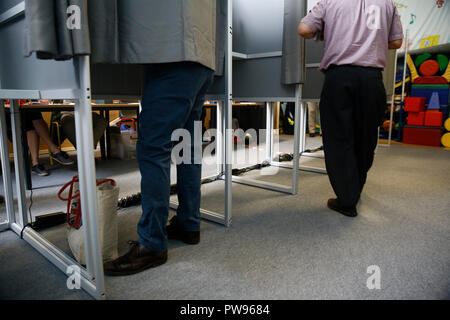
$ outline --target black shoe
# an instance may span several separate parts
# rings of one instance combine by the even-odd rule
[[[343,206],[340,204],[338,199],[329,199],[327,204],[330,209],[338,212],[348,217],[356,217],[358,214],[356,208],[356,206],[347,207]]]
[[[167,261],[167,251],[151,251],[141,244],[137,242],[131,241],[132,246],[128,253],[121,257],[113,261],[104,263],[104,274],[110,276],[123,276],[136,274],[148,269],[162,265]]]
[[[316,137],[316,134],[315,133],[311,133],[308,135],[312,138]]]
[[[49,173],[45,168],[43,165],[39,164],[37,165],[32,167],[32,173],[33,173],[39,176],[48,176],[49,174]]]
[[[5,198],[1,195],[0,196],[0,204],[3,204],[5,202]]]
[[[187,231],[183,230],[178,226],[176,221],[176,217],[173,217],[170,222],[170,225],[167,226],[166,229],[168,235],[168,239],[175,240],[179,240],[187,244],[191,245],[195,245],[199,243],[200,241],[200,232],[198,231]]]
[[[52,158],[57,162],[60,164],[65,166],[72,165],[76,162],[75,161],[71,159],[67,153],[63,151],[61,151],[55,154],[52,153]]]

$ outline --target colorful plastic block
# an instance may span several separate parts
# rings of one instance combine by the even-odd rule
[[[425,77],[420,77],[414,80],[413,84],[443,84],[445,85],[449,82],[444,77],[438,76],[426,76],[428,77],[423,76]]]
[[[425,112],[409,112],[408,115],[407,120],[407,124],[411,126],[424,126],[425,120]]]
[[[445,122],[445,129],[448,131],[450,131],[450,118],[448,118]]]
[[[444,71],[448,65],[449,64],[449,60],[446,56],[442,54],[438,54],[437,56],[437,60],[439,64],[440,68],[440,71]]]
[[[405,103],[404,110],[408,112],[420,112],[424,111],[425,107],[426,100],[425,97],[409,97],[405,98]]]
[[[409,68],[413,82],[416,78],[420,77],[419,76],[417,70],[412,59],[410,55],[408,53],[407,58],[407,64]],[[450,70],[449,72],[449,77],[450,75]]]
[[[449,86],[447,85],[417,85],[413,84],[412,87],[411,92],[411,96],[414,97],[425,97],[426,99],[426,104],[428,104],[431,98],[433,92],[438,92],[439,94],[439,99],[441,104],[444,105],[448,105],[449,95]]]
[[[428,110],[438,110],[440,109],[440,105],[439,94],[438,92],[433,92],[430,99],[428,107]]]
[[[450,133],[447,133],[442,136],[441,142],[444,147],[450,148]]]
[[[448,82],[450,82],[450,63],[449,63],[445,72],[443,76],[443,77],[447,79]]]
[[[441,144],[442,129],[425,128],[405,126],[403,133],[403,142],[406,144],[414,144],[419,145],[434,146],[439,147]]]
[[[422,63],[426,61],[427,60],[433,56],[429,53],[425,53],[420,55],[415,59],[415,65],[418,69],[422,64]]]
[[[424,125],[427,127],[442,127],[443,121],[443,113],[439,111],[428,111],[426,112],[425,113],[425,120]]]
[[[437,61],[433,60],[428,60],[424,62],[423,62],[420,67],[419,69],[421,74],[424,76],[433,76],[439,72],[439,64]]]

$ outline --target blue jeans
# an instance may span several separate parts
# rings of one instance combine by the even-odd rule
[[[141,182],[142,204],[143,213],[138,225],[139,242],[150,250],[157,251],[167,251],[167,238],[166,227],[169,209],[171,152],[173,147],[172,134],[176,129],[187,129],[194,140],[194,121],[200,121],[205,95],[213,80],[213,71],[197,63],[189,62],[178,63],[154,64],[149,66],[147,82],[143,93],[139,127],[139,138],[137,146],[137,155],[142,178]],[[194,144],[191,140],[192,164],[182,164],[177,166],[177,174],[179,206],[175,222],[181,229],[188,231],[200,231],[201,169],[201,164],[194,164]]]

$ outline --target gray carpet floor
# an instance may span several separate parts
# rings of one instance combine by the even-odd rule
[[[450,299],[450,152],[445,150],[403,146],[380,147],[359,206],[360,216],[355,219],[346,218],[327,209],[326,200],[334,195],[326,175],[300,171],[299,193],[295,196],[287,195],[237,184],[233,184],[233,222],[230,228],[204,221],[202,225],[202,242],[197,246],[187,246],[175,241],[169,241],[169,260],[165,265],[134,276],[116,278],[106,277],[107,297],[111,299]],[[0,299],[91,299],[85,292],[66,290],[66,276],[10,231],[0,233]],[[64,168],[52,171],[52,176],[45,178],[34,177],[33,205],[32,216],[64,210],[64,204],[55,198],[58,187],[75,174],[76,168]],[[114,177],[122,187],[121,196],[139,191],[139,176],[136,161],[100,161],[97,165],[98,177]],[[140,207],[119,210],[119,249],[122,254],[128,249],[127,241],[137,239],[136,225],[141,213]],[[203,187],[202,208],[223,213],[223,182],[216,182]],[[292,171],[281,168],[276,175],[263,175],[257,170],[245,175],[253,178],[290,185]],[[43,233],[45,237],[64,251],[69,252],[64,227],[56,227]],[[381,271],[381,290],[369,290],[366,285],[368,277],[367,268],[373,265],[379,266]],[[292,140],[288,137],[281,137],[280,151],[292,150]],[[302,159],[305,164],[324,167],[323,159]],[[308,146],[312,148],[320,146],[320,139],[308,139]],[[204,166],[204,176],[215,173],[215,166]],[[0,218],[5,215],[3,205],[0,209]]]

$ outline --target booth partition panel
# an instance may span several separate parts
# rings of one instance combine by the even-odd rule
[[[323,54],[323,42],[314,40],[315,39],[306,40],[306,76],[307,80],[304,86],[304,93],[303,97],[304,101],[313,101],[318,102],[320,99],[322,89],[325,78],[324,73],[319,70],[320,64],[322,60]]]
[[[304,41],[299,37],[291,37],[296,32],[298,23],[304,15],[306,10],[306,1],[300,0],[268,0],[263,2],[256,0],[233,0],[233,97],[234,101],[258,102],[267,104],[267,128],[269,132],[266,139],[267,157],[271,165],[278,166],[280,164],[272,161],[273,155],[271,148],[273,139],[273,102],[296,102],[296,115],[294,141],[294,166],[298,166],[301,119],[300,121],[301,108],[302,88],[304,80]],[[297,170],[293,170],[291,187],[242,177],[233,177],[234,182],[279,192],[297,194],[298,178]],[[286,77],[286,70],[294,70],[294,76]],[[286,78],[296,79],[296,81],[286,82]],[[286,39],[293,39],[294,43],[287,43]]]

